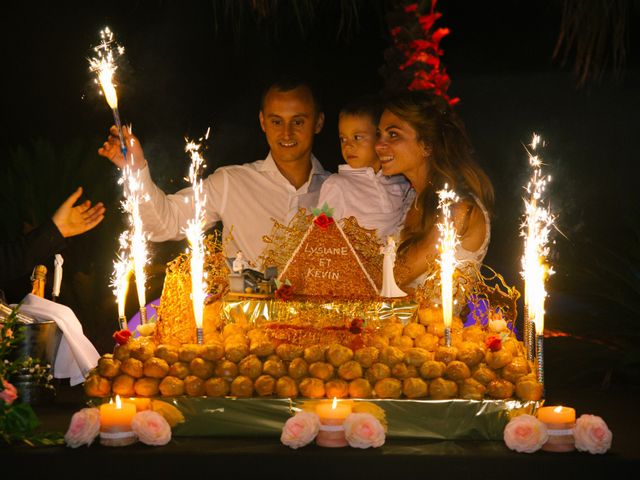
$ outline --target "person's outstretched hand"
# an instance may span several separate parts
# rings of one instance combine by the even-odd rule
[[[93,228],[101,222],[104,218],[105,208],[101,201],[92,207],[89,199],[75,207],[74,204],[82,194],[82,187],[79,187],[57,210],[51,218],[64,238],[81,234]]]
[[[123,169],[128,162],[134,172],[144,167],[146,164],[142,147],[139,141],[130,131],[128,127],[124,126],[122,128],[123,136],[127,151],[127,158],[125,159],[121,150],[117,126],[112,126],[109,131],[109,136],[104,144],[98,151],[99,154],[107,158],[119,168]]]

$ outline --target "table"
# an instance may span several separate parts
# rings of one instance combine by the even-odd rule
[[[30,447],[19,445],[0,447],[0,462],[3,478],[48,479],[165,479],[190,477],[195,479],[246,478],[260,479],[319,478],[408,479],[412,478],[427,479],[471,478],[485,479],[560,478],[581,480],[585,478],[616,478],[616,474],[640,469],[640,449],[637,435],[640,430],[640,386],[633,383],[615,382],[603,389],[597,376],[590,376],[593,382],[585,382],[582,377],[567,377],[561,369],[566,360],[567,347],[549,342],[548,363],[547,404],[563,404],[576,408],[577,415],[589,413],[603,417],[613,432],[613,446],[604,456],[578,452],[521,454],[511,451],[500,441],[420,441],[389,438],[384,446],[378,449],[361,450],[352,448],[328,449],[312,445],[296,450],[281,445],[277,438],[240,438],[174,437],[167,446],[151,447],[139,443],[128,447],[112,448],[96,444],[76,449],[65,447]],[[54,404],[34,407],[45,429],[64,432],[73,413],[85,405],[82,387],[61,386]],[[570,355],[583,365],[589,357]]]

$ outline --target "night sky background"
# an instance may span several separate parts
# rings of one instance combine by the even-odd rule
[[[66,252],[61,302],[71,306],[100,353],[110,350],[117,317],[114,298],[108,287],[118,235],[123,228],[116,168],[96,153],[112,123],[111,113],[96,87],[86,61],[101,29],[108,24],[127,51],[117,77],[121,116],[141,140],[155,180],[168,193],[184,187],[189,161],[184,151],[184,136],[198,137],[212,127],[207,157],[210,174],[217,166],[263,159],[269,149],[258,124],[258,103],[265,79],[283,66],[298,65],[313,71],[322,89],[327,123],[313,150],[328,170],[336,171],[341,157],[336,133],[338,108],[355,95],[378,91],[384,84],[378,72],[390,40],[381,12],[388,2],[360,2],[359,16],[350,35],[337,36],[337,2],[323,2],[303,36],[284,1],[277,21],[252,22],[245,1],[244,22],[225,17],[221,2],[117,1],[104,4],[64,2],[41,5],[13,2],[3,14],[1,37],[4,83],[0,205],[2,238],[12,238],[48,217],[78,185],[84,185],[87,198],[107,204],[106,220],[90,233],[70,239]],[[437,8],[443,15],[436,25],[451,28],[451,34],[442,41],[443,62],[452,80],[449,94],[462,100],[457,108],[465,121],[479,160],[494,181],[497,202],[487,263],[521,291],[519,230],[523,188],[529,175],[525,145],[537,131],[548,144],[542,155],[553,178],[548,194],[558,218],[550,260],[557,273],[549,279],[546,327],[572,335],[547,340],[552,351],[547,369],[551,382],[561,380],[552,366],[564,364],[564,354],[585,363],[569,374],[576,384],[599,385],[640,383],[640,216],[638,212],[640,77],[638,61],[638,3],[631,4],[626,68],[621,82],[610,77],[579,89],[570,66],[551,59],[561,24],[561,2],[467,2],[440,0]],[[153,245],[147,299],[160,297],[165,264],[186,247],[184,241]],[[9,301],[17,302],[30,290],[27,277],[4,287]],[[133,287],[127,309],[129,318],[138,309]]]

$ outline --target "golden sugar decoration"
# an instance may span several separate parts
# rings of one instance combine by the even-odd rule
[[[282,224],[274,219],[274,225],[269,235],[263,236],[263,242],[266,244],[262,254],[259,258],[259,263],[264,268],[273,266],[277,267],[278,272],[282,272],[286,264],[301,241],[313,219],[313,215],[307,213],[305,209],[301,208],[287,225]]]
[[[190,253],[182,253],[168,263],[159,307],[157,308],[158,317],[156,328],[156,340],[160,343],[169,343],[178,345],[186,343],[193,343],[197,342],[195,321],[191,296]],[[220,308],[214,303],[228,292],[228,268],[224,254],[222,234],[216,230],[205,238],[205,271],[207,275],[207,303],[205,307],[203,327],[206,331],[207,322],[219,316],[211,311]]]
[[[475,304],[480,301],[485,301],[491,310],[501,312],[504,320],[509,324],[510,329],[513,329],[518,315],[517,306],[517,302],[521,294],[514,286],[509,286],[502,275],[497,272],[489,266],[483,265],[481,270],[478,272],[478,281],[474,282],[470,287],[469,297],[474,299]],[[480,320],[476,318],[476,324]]]

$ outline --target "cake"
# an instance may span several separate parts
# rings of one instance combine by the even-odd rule
[[[441,308],[430,303],[425,284],[413,298],[396,300],[379,298],[381,256],[375,233],[359,227],[353,217],[336,224],[326,210],[309,215],[303,209],[288,226],[274,224],[274,232],[265,238],[264,265],[278,267],[279,288],[273,295],[230,296],[223,277],[227,271],[219,237],[209,247],[208,263],[210,299],[205,309],[204,344],[196,344],[195,325],[189,299],[188,263],[184,254],[169,265],[154,335],[132,338],[101,358],[97,367],[85,381],[85,390],[90,397],[124,396],[278,398],[336,398],[509,400],[536,401],[542,398],[542,388],[523,347],[514,334],[516,290],[480,282],[466,287],[467,294],[484,300],[493,317],[486,327],[479,321],[465,327],[461,318],[453,317],[450,347],[445,344]]]

